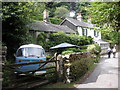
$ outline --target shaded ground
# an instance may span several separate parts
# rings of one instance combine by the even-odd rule
[[[113,55],[111,55],[111,58],[108,58],[107,55],[101,56],[100,64],[99,62],[97,66],[91,75],[81,84],[75,87],[78,88],[118,88],[118,76],[120,73],[118,71],[118,63],[119,59],[118,61],[118,56],[120,53],[118,54],[117,52],[116,57],[117,58],[113,58]]]

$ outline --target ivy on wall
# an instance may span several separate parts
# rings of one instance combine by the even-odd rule
[[[81,36],[80,36],[73,34],[65,34],[64,32],[52,33],[48,33],[50,34],[42,32],[43,33],[39,34],[39,36],[37,38],[37,44],[41,45],[42,46],[47,50],[49,50],[49,48],[59,44],[64,43],[64,42],[69,43],[80,46],[92,44],[93,42],[91,37]]]

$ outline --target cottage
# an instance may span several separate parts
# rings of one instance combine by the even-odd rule
[[[91,21],[85,22],[83,21],[82,18],[81,14],[79,13],[77,17],[77,19],[69,18],[65,18],[61,23],[61,25],[66,25],[70,28],[76,32],[76,34],[78,34],[80,36],[91,36],[93,39],[94,43],[99,44],[101,46],[102,50],[101,54],[102,53],[106,53],[107,51],[107,47],[108,49],[109,43],[107,42],[102,40],[101,37],[101,32],[96,29],[99,29],[99,27],[95,27],[95,25],[90,22]]]
[[[41,32],[50,33],[63,32],[68,34],[72,33],[76,33],[76,32],[67,26],[65,25],[61,25],[51,24],[49,18],[49,14],[48,10],[45,9],[43,13],[43,21],[37,21],[33,23],[32,23],[29,25],[28,25],[30,29],[29,31],[35,39],[40,33]]]
[[[83,36],[90,36],[94,39],[97,40],[101,39],[101,33],[102,32],[98,31],[92,29],[97,29],[97,27],[94,27],[94,25],[90,23],[85,23],[87,22],[77,20],[72,18],[65,18],[61,23],[61,25],[66,25],[77,33],[78,35]]]
[[[40,33],[41,32],[51,33],[60,32],[64,32],[68,34],[73,33],[75,33],[75,31],[64,25],[59,25],[47,23],[42,21],[37,21],[39,22],[31,23],[29,27],[30,27],[30,28],[29,32],[35,37],[37,37]]]

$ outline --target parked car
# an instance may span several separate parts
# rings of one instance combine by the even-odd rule
[[[42,61],[46,61],[45,51],[42,46],[34,44],[26,44],[28,45],[24,45],[20,46],[16,52],[16,56],[15,54],[16,59],[15,63],[17,64],[24,63],[35,62]],[[43,64],[33,64],[31,65],[25,65],[17,67],[16,66],[16,71],[26,72],[29,71],[33,71],[39,69],[39,67]],[[46,72],[44,69],[43,71],[39,71],[39,73],[46,73]],[[45,67],[44,65],[43,69]]]

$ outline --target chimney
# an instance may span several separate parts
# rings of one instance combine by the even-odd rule
[[[49,11],[45,9],[43,13],[43,21],[45,22],[49,22]]]
[[[81,13],[77,13],[77,20],[82,21],[82,17]]]

